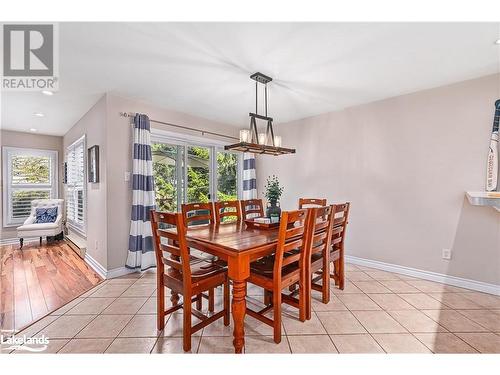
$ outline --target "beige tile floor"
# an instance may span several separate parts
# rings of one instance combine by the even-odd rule
[[[295,309],[284,306],[282,342],[278,345],[273,342],[271,328],[247,316],[246,321],[246,353],[479,353],[500,353],[500,297],[458,288],[388,272],[347,264],[347,284],[343,292],[332,285],[331,302],[326,305],[321,303],[319,293],[314,292],[312,319],[304,323],[298,321]],[[182,312],[178,312],[167,318],[165,329],[161,333],[156,330],[155,272],[146,272],[106,281],[18,334],[36,337],[44,334],[51,339],[46,352],[56,353],[182,353]],[[232,353],[232,327],[225,327],[221,319],[192,336],[192,353]],[[255,304],[262,300],[262,291],[254,286],[248,286],[249,303]],[[221,294],[219,290],[217,306],[221,306]]]

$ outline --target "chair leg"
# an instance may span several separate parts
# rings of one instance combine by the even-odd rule
[[[157,330],[161,332],[164,328],[165,318],[165,289],[163,285],[164,284],[159,283],[157,293]]]
[[[202,294],[198,294],[197,296],[196,307],[197,310],[201,310],[202,308]]]
[[[334,261],[334,269],[333,273],[335,277],[334,279],[335,281],[335,285],[338,286],[339,284],[339,259],[338,259]]]
[[[215,308],[215,295],[214,290],[213,288],[208,291],[209,295],[208,304],[208,311],[210,312],[214,312]]]
[[[183,308],[183,349],[186,353],[187,352],[191,350],[191,313],[192,305],[189,303],[184,303]],[[184,298],[186,298],[190,299],[192,297],[188,296],[184,296]]]
[[[301,322],[305,322],[307,318],[307,312],[309,304],[307,301],[308,288],[306,287],[307,281],[302,279],[299,283],[299,319]],[[310,299],[310,295],[309,293],[309,297]]]
[[[322,283],[322,301],[324,304],[328,304],[330,300],[330,276],[328,271],[330,262],[329,261],[325,263],[327,264],[323,264]]]
[[[264,303],[267,307],[268,306],[272,303],[272,292],[268,291],[269,290],[264,290]]]
[[[345,271],[344,266],[345,268],[344,259],[344,251],[343,246],[340,250],[339,263],[339,270],[338,274],[339,282],[339,289],[344,290],[345,278]]]
[[[230,322],[230,295],[229,280],[228,280],[224,283],[223,290],[223,301],[225,313],[224,316],[224,324],[225,326],[229,326]]]
[[[40,246],[42,246],[42,237],[40,237]]]
[[[278,344],[281,342],[281,295],[280,291],[273,293],[273,306],[274,304],[273,310],[274,312],[273,321],[274,327],[273,325],[274,335],[274,342]]]
[[[20,243],[20,249],[24,248],[23,247],[23,238],[21,238],[19,239]]]

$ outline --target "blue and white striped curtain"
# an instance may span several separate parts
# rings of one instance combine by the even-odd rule
[[[258,198],[257,197],[256,175],[255,162],[256,162],[255,158],[255,154],[251,153],[244,153],[243,176],[243,199],[245,200]]]
[[[126,264],[126,268],[145,270],[156,265],[150,220],[150,210],[155,208],[154,186],[152,160],[150,129],[150,122],[148,116],[141,114],[136,114],[134,118],[133,143],[133,172],[132,185],[133,193],[131,213],[131,220],[129,240],[129,249]]]

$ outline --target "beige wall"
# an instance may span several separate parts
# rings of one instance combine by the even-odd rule
[[[214,132],[236,136],[238,135],[238,129],[230,126],[179,112],[159,108],[140,101],[108,94],[107,127],[108,148],[106,157],[107,161],[108,186],[107,190],[108,250],[108,270],[124,266],[126,260],[128,247],[128,239],[130,224],[130,209],[132,198],[132,192],[130,183],[125,181],[124,174],[132,171],[132,132],[131,119],[120,116],[119,112],[137,112],[146,114],[152,119],[191,127],[199,129],[208,129]],[[172,127],[151,123],[152,128],[180,132]],[[200,137],[199,133],[184,131],[182,132]]]
[[[257,169],[259,192],[262,192],[266,177],[273,174],[278,175],[285,188],[282,205],[286,209],[295,209],[299,197],[328,198],[329,202],[352,201],[352,209],[346,251],[350,255],[500,285],[500,214],[489,207],[474,207],[468,204],[464,195],[465,190],[484,190],[486,155],[493,120],[494,102],[499,96],[499,77],[494,75],[359,106],[277,126],[278,131],[283,137],[283,145],[297,148],[296,155],[276,157],[258,156]],[[448,261],[441,258],[443,247],[452,249],[452,259]]]
[[[25,148],[30,148],[48,150],[54,150],[58,152],[58,169],[57,167],[59,181],[58,192],[59,197],[62,197],[62,181],[61,177],[62,153],[63,138],[56,136],[41,135],[33,133],[27,133],[3,130],[0,130],[0,143],[2,147],[5,146]],[[16,227],[3,227],[3,180],[0,186],[0,239],[9,239],[17,237]],[[3,171],[1,171],[3,167],[3,161],[0,162],[0,178],[3,178]],[[1,159],[4,156],[0,156]]]
[[[86,134],[86,149],[95,145],[99,145],[100,183],[87,183],[86,216],[86,233],[87,253],[106,269],[107,265],[107,219],[106,215],[107,199],[106,151],[108,146],[107,142],[106,123],[106,109],[107,99],[105,95],[64,135],[64,149],[82,136]]]

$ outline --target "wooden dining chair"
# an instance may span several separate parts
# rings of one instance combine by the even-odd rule
[[[241,209],[243,221],[254,217],[264,217],[264,212],[262,199],[252,199],[248,200],[241,200]]]
[[[214,224],[214,210],[212,201],[207,203],[189,203],[181,205],[182,216],[184,221],[185,226],[207,224]]]
[[[333,262],[334,266],[334,271],[330,278],[334,279],[336,285],[342,290],[344,289],[345,281],[345,265],[344,246],[350,207],[350,202],[345,202],[347,203],[333,205],[333,219],[331,245],[330,262]]]
[[[236,219],[231,221],[237,221],[237,222],[241,221],[242,216],[241,213],[240,202],[236,200],[237,201],[218,201],[214,203],[215,217],[215,222],[220,223],[226,218],[234,218]]]
[[[192,256],[190,256],[186,241],[186,229],[181,213],[175,213],[157,212],[152,209],[151,214],[151,222],[157,265],[157,330],[163,330],[165,325],[165,316],[183,308],[183,349],[188,352],[191,348],[191,335],[213,322],[222,317],[225,326],[229,326],[229,283],[226,269],[209,262],[197,260],[193,261]],[[192,303],[200,301],[202,297],[208,298],[204,292],[212,290],[223,284],[223,309],[209,317],[202,313],[201,308],[192,309]],[[171,289],[173,298],[171,298],[173,306],[165,310],[165,287]],[[191,315],[202,321],[192,326]],[[183,295],[183,302],[179,303],[178,295]]]
[[[327,199],[309,198],[299,198],[299,209],[315,207],[322,207],[327,205]]]
[[[332,205],[310,209],[310,222],[312,234],[308,238],[307,248],[308,250],[308,257],[306,275],[307,273],[307,300],[308,302],[306,319],[311,319],[312,309],[312,290],[317,290],[322,292],[322,302],[327,305],[330,300],[330,273],[328,272],[330,264],[330,247],[332,234],[333,214],[334,211]],[[316,283],[321,280],[321,285]],[[315,276],[319,271],[320,275]]]
[[[272,327],[274,331],[274,341],[279,344],[281,340],[281,304],[284,302],[299,309],[299,319],[305,322],[307,305],[306,296],[306,261],[307,253],[306,245],[309,227],[308,222],[307,210],[296,210],[282,213],[275,255],[263,258],[251,263],[248,282],[264,288],[266,294],[265,301],[266,307],[259,311],[255,311],[249,308],[246,309],[247,314]],[[293,296],[284,294],[282,290],[295,283],[299,284],[298,299]],[[265,313],[273,309],[273,319],[266,317]]]

